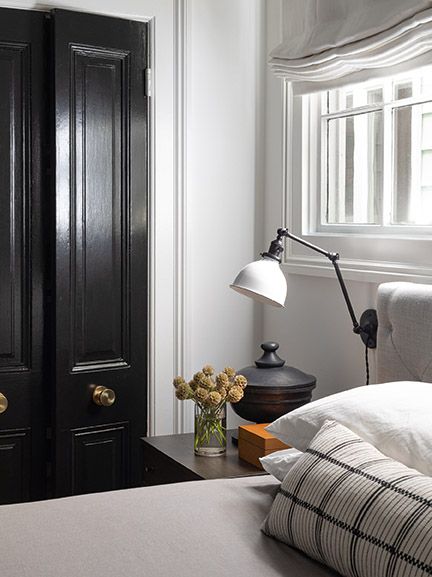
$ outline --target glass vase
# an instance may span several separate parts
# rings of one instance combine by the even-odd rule
[[[212,408],[202,408],[195,404],[194,450],[195,454],[201,456],[213,457],[223,455],[226,451],[226,410],[225,406]]]

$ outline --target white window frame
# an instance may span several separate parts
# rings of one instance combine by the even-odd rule
[[[387,230],[379,230],[373,225],[356,225],[354,232],[352,225],[326,225],[326,230],[317,226],[323,206],[318,206],[317,186],[321,182],[323,162],[321,156],[324,152],[320,148],[320,133],[310,109],[305,103],[316,101],[317,95],[311,95],[307,98],[293,95],[291,83],[284,79],[283,92],[283,202],[284,224],[294,233],[332,252],[339,252],[341,256],[340,262],[345,278],[377,283],[395,280],[409,280],[419,282],[432,282],[432,227],[415,227],[415,235],[411,227],[391,227],[391,233]],[[283,264],[289,272],[332,277],[334,273],[325,260],[315,255],[297,243],[287,241]],[[392,202],[385,192],[385,203]],[[387,159],[384,166],[391,166]]]
[[[425,236],[432,235],[432,224],[404,225],[397,225],[391,224],[392,205],[392,167],[393,163],[392,148],[384,146],[383,170],[384,172],[383,185],[382,214],[383,223],[374,224],[357,224],[353,223],[341,224],[323,224],[323,215],[327,208],[326,201],[328,172],[326,164],[327,148],[327,139],[320,137],[326,129],[327,120],[347,117],[354,118],[357,135],[364,131],[366,136],[367,116],[361,112],[374,112],[381,111],[383,115],[383,123],[385,132],[384,143],[392,142],[392,132],[391,118],[394,110],[402,106],[430,103],[431,98],[421,98],[415,94],[420,92],[420,86],[414,86],[414,96],[401,100],[393,100],[392,95],[393,81],[391,77],[384,80],[382,78],[379,85],[383,87],[385,105],[368,104],[364,101],[358,99],[358,95],[354,91],[354,104],[356,109],[354,113],[348,109],[328,114],[322,105],[321,92],[303,97],[302,107],[309,108],[310,121],[309,130],[317,133],[318,137],[321,142],[321,170],[320,179],[316,182],[310,182],[309,190],[311,195],[310,203],[317,203],[316,221],[310,223],[310,231],[329,233],[348,233],[383,235],[388,235],[400,237]],[[367,189],[367,174],[362,171],[356,171],[354,186],[354,217],[367,219],[367,205],[358,193]],[[418,114],[413,114],[412,131],[412,143],[420,140],[422,114],[418,110]],[[418,167],[420,166],[422,149],[415,148],[412,154],[412,177],[419,179]],[[365,150],[357,146],[355,162],[368,165],[363,158],[358,158]],[[420,182],[413,182],[413,190],[420,196]],[[311,162],[313,162],[314,153],[311,149],[309,156]],[[420,84],[420,79],[415,77],[413,84]],[[340,162],[339,171],[344,170],[344,163]],[[304,134],[304,138],[308,139],[310,135]],[[339,143],[344,134],[337,139]]]

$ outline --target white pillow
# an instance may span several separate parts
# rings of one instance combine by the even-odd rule
[[[305,452],[310,442],[326,420],[334,420],[350,429],[363,439],[373,445],[386,455],[432,477],[432,383],[401,381],[360,387],[332,395],[307,404],[281,417],[265,428],[283,442]]]
[[[274,452],[259,459],[265,471],[280,481],[282,481],[287,473],[297,461],[303,453],[294,448],[290,448]]]

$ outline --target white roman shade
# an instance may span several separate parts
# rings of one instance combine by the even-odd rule
[[[283,20],[283,42],[270,53],[270,65],[276,74],[293,81],[294,92],[298,94],[320,90],[387,74],[390,66],[392,73],[431,63],[432,37],[432,0],[282,0]]]

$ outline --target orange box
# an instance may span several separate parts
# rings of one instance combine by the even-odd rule
[[[262,469],[259,458],[279,450],[288,448],[290,447],[280,441],[264,429],[268,424],[255,424],[253,425],[243,425],[238,427],[238,446],[239,458],[246,461],[260,469]]]

